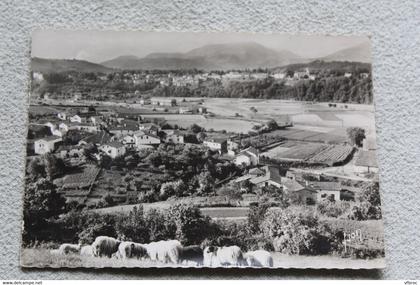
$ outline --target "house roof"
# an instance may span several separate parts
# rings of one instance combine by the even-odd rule
[[[139,127],[135,125],[130,124],[126,124],[128,125],[114,126],[109,128],[109,131],[118,131],[122,130],[121,131],[125,130],[130,131],[134,131],[139,130]]]
[[[111,136],[106,132],[104,131],[100,131],[100,132],[82,139],[82,141],[84,141],[87,143],[98,144],[102,144],[107,143],[111,140]]]
[[[255,156],[258,156],[258,150],[255,148],[251,146],[252,147],[249,147],[241,151],[240,153],[249,153]]]
[[[305,187],[298,182],[294,180],[285,178],[282,181],[283,186],[289,191],[291,192],[295,192],[300,191],[306,189]],[[310,189],[308,190],[313,191],[315,190],[310,190]]]
[[[120,148],[125,146],[121,143],[122,142],[117,141],[113,141],[109,142],[103,145],[112,146],[110,147]]]
[[[235,179],[234,181],[235,183],[239,183],[256,177],[253,175],[247,174],[242,176],[241,176]]]
[[[66,150],[69,151],[67,150],[77,149],[81,149],[81,147],[77,145],[62,145],[57,149],[57,153],[58,152]]]
[[[249,174],[256,175],[261,175],[265,174],[265,172],[258,168],[253,168],[249,170]]]
[[[263,176],[258,176],[254,178],[253,178],[249,181],[254,184],[257,184],[268,181],[272,181],[280,184],[282,181],[278,168],[277,168],[273,166],[264,166],[265,175]]]
[[[373,151],[359,151],[359,153],[354,165],[359,166],[374,167],[378,167],[376,159],[376,153]]]
[[[312,182],[308,182],[308,188],[314,189],[314,190],[333,191],[340,191],[342,188],[341,183],[337,182],[328,182],[310,181]]]
[[[227,141],[227,139],[226,138],[222,138],[215,137],[211,138],[207,138],[203,141],[206,142],[213,142],[221,144]]]
[[[61,142],[62,138],[58,136],[52,135],[53,136],[49,136],[42,138],[38,139],[38,141],[42,140],[47,141],[53,141],[60,140]]]

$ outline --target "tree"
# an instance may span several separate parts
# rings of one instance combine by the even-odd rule
[[[128,240],[141,243],[147,243],[150,239],[149,232],[146,221],[144,215],[143,207],[139,206],[138,208],[136,207],[133,208],[128,215],[123,215],[118,218],[116,222],[116,232],[119,239],[124,240]]]
[[[167,216],[157,209],[153,208],[147,211],[145,216],[146,226],[149,232],[149,237],[150,241],[155,241],[171,239],[175,239],[176,226],[171,218]]]
[[[53,155],[51,154],[45,154],[43,157],[43,162],[45,166],[45,170],[46,176],[47,179],[52,180],[54,177],[62,174],[65,173],[65,166],[64,162],[61,158],[57,158]]]
[[[270,206],[266,203],[258,203],[260,204],[250,206],[247,219],[247,227],[251,234],[256,234],[260,233],[260,226],[265,217],[266,214]]]
[[[37,157],[33,159],[28,163],[28,165],[26,171],[29,177],[30,177],[34,180],[35,180],[41,177],[45,177],[46,176],[45,172],[45,168],[44,166]]]
[[[278,126],[277,122],[273,119],[272,119],[270,120],[266,123],[266,124],[269,130],[275,130],[279,127]]]
[[[37,181],[28,185],[27,186],[24,193],[24,231],[23,238],[25,243],[35,240],[43,240],[41,233],[46,231],[49,228],[54,225],[53,220],[65,211],[65,199],[58,193],[54,184],[47,179],[42,178]]]
[[[210,235],[209,230],[212,228],[210,224],[210,218],[202,216],[199,207],[183,204],[176,204],[169,209],[168,216],[174,223],[176,229],[175,234],[175,238],[180,241],[183,245],[200,244],[204,239]]]
[[[203,195],[211,193],[214,191],[214,184],[215,182],[213,177],[209,171],[203,171],[198,177],[198,184],[199,182],[198,194]]]
[[[379,189],[379,183],[375,182],[376,183],[371,183],[363,187],[359,197],[359,199],[361,203],[361,210],[365,213],[366,219],[381,219],[382,217],[381,209],[381,205]]]
[[[365,130],[359,127],[349,127],[351,128],[347,128],[347,134],[352,144],[357,146],[360,147],[362,146],[363,139],[365,138]]]
[[[190,131],[191,131],[196,134],[197,134],[204,131],[204,129],[198,125],[197,124],[193,124],[189,127]]]

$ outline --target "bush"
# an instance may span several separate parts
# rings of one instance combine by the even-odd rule
[[[283,210],[273,209],[269,210],[261,226],[264,238],[272,241],[275,251],[290,254],[307,254],[311,255],[322,254],[326,254],[331,250],[330,238],[331,240],[330,232],[327,227],[318,224],[318,218],[308,213],[294,213],[293,209],[288,208]]]
[[[119,239],[132,241],[137,242],[144,243],[149,241],[149,233],[146,221],[144,217],[143,207],[139,205],[139,208],[135,207],[133,209],[128,215],[123,215],[117,218],[116,225],[116,231]]]
[[[344,215],[348,214],[350,210],[351,204],[348,202],[336,201],[338,202],[332,202],[328,200],[324,200],[317,204],[317,211],[322,215],[329,217],[337,218]]]
[[[175,238],[180,241],[184,245],[199,244],[206,238],[213,235],[214,230],[214,226],[211,222],[210,218],[202,215],[198,207],[184,204],[176,204],[169,209],[168,214],[168,218],[172,220],[174,224],[176,229],[175,234]]]
[[[81,212],[74,210],[60,217],[59,222],[61,229],[60,235],[62,235],[61,240],[67,240],[74,243],[80,242],[86,244],[92,243],[97,236],[103,235],[107,236],[116,237],[115,224],[115,216],[111,215],[100,215],[100,214],[88,211],[81,211]]]

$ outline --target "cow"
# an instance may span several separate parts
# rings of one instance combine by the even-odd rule
[[[74,244],[64,243],[63,245],[62,243],[58,249],[58,250],[57,254],[62,255],[66,255],[70,253],[79,253],[81,248],[81,245],[79,244]]]
[[[120,243],[118,247],[118,251],[116,254],[118,258],[124,259],[131,258],[132,254],[132,248],[133,242],[128,242],[124,241]]]
[[[203,250],[200,246],[194,245],[190,245],[192,246],[181,247],[179,251],[179,263],[181,264],[184,262],[188,263],[189,262],[193,262],[197,264],[195,265],[201,265],[203,262]]]
[[[111,258],[113,253],[117,252],[121,241],[118,240],[114,238],[105,236],[97,236],[95,240],[92,245],[93,249],[93,252],[95,256],[100,257],[107,256],[105,257]]]
[[[86,245],[81,248],[80,255],[85,256],[94,256],[93,247],[90,245]]]
[[[147,249],[145,245],[140,243],[136,243],[135,242],[131,243],[131,257],[139,259],[143,258],[148,256]]]
[[[181,246],[180,242],[176,240],[167,240],[169,241],[164,241],[152,242],[145,245],[146,251],[147,249],[147,254],[151,260],[155,261],[159,261],[164,263],[171,262],[177,264],[179,259],[179,253]]]
[[[257,267],[273,267],[273,259],[271,255],[268,251],[262,250],[258,250],[254,251],[250,251],[244,254],[244,258],[246,261],[248,266]]]
[[[203,252],[203,264],[208,267],[227,266],[240,266],[244,264],[243,255],[241,249],[237,246],[218,247],[214,246],[207,246]]]

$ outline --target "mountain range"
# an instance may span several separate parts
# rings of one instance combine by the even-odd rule
[[[216,44],[206,45],[189,51],[185,53],[152,53],[142,58],[132,55],[123,55],[97,64],[79,60],[57,60],[33,58],[32,63],[32,70],[42,72],[58,72],[70,70],[76,70],[86,72],[102,72],[106,73],[115,69],[128,70],[150,70],[187,69],[216,70],[255,68],[270,68],[299,63],[307,63],[319,59],[325,61],[347,61],[370,62],[369,45],[364,45],[356,46],[338,51],[328,56],[320,58],[305,58],[286,50],[278,51],[274,50],[253,42],[242,42],[244,43],[220,44]]]

